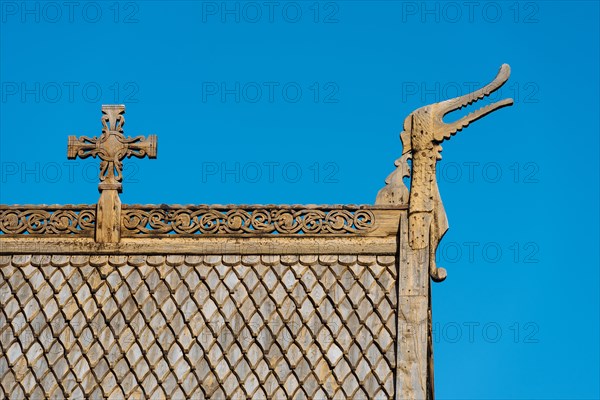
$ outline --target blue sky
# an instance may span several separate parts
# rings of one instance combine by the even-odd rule
[[[96,203],[96,160],[66,160],[67,135],[99,135],[101,103],[126,103],[126,135],[158,134],[158,159],[126,161],[123,203],[250,203],[371,204],[401,152],[399,136],[404,118],[417,107],[464,93],[492,79],[503,62],[512,65],[512,77],[495,99],[514,97],[515,104],[477,121],[444,145],[443,159],[438,164],[438,181],[451,228],[439,247],[440,264],[448,270],[448,280],[433,286],[436,392],[439,399],[592,399],[599,398],[599,261],[598,257],[599,85],[599,7],[596,1],[445,2],[345,1],[326,2],[168,2],[164,1],[106,2],[1,2],[0,34],[0,151],[2,204]]]

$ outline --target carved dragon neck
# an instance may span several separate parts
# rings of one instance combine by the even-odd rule
[[[442,143],[473,122],[496,110],[513,104],[513,99],[505,99],[483,107],[452,123],[443,123],[443,117],[449,113],[470,105],[488,96],[504,85],[510,76],[510,66],[503,64],[494,80],[480,89],[456,98],[433,104],[415,110],[404,120],[404,129],[400,136],[403,146],[403,156],[399,160],[402,164],[386,181],[387,186],[380,191],[375,204],[404,204],[406,198],[395,194],[404,192],[397,187],[403,182],[396,177],[411,177],[411,189],[408,197],[409,231],[409,245],[416,250],[429,248],[429,268],[431,278],[435,281],[443,281],[446,276],[446,270],[437,267],[435,256],[438,244],[449,227],[439,192],[436,177],[436,164],[441,157]],[[408,159],[412,159],[412,169],[408,165]]]

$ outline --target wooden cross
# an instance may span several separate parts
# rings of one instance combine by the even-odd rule
[[[157,135],[149,135],[147,139],[142,136],[133,137],[125,137],[123,133],[125,105],[102,105],[102,114],[101,120],[103,125],[102,134],[98,137],[83,137],[69,136],[68,141],[68,159],[95,157],[100,158],[100,183],[98,188],[101,195],[97,205],[96,218],[96,242],[103,243],[115,243],[120,241],[121,205],[119,194],[122,190],[123,167],[122,160],[133,156],[140,158],[147,156],[153,160],[157,155]]]
[[[103,115],[101,119],[103,127],[101,136],[92,138],[84,136],[78,138],[74,136],[68,136],[68,159],[95,157],[99,157],[101,161],[100,166],[100,179],[99,190],[115,189],[121,192],[122,188],[123,167],[122,160],[134,156],[140,158],[147,156],[153,160],[157,155],[157,135],[149,135],[147,139],[142,136],[132,138],[123,136],[125,105],[102,105],[102,111]]]

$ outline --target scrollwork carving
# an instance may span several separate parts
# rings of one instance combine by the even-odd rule
[[[293,208],[289,207],[244,209],[245,208],[218,209],[207,207],[195,208],[191,207],[173,208],[124,208],[122,216],[123,236],[132,236],[148,234],[158,235],[163,234],[305,234],[358,234],[367,232],[375,228],[375,216],[370,210],[322,209]]]
[[[94,231],[96,216],[95,208],[91,207],[79,209],[75,208],[38,209],[12,208],[0,209],[0,234],[11,235],[25,234],[64,235],[74,234],[83,235],[92,235]]]

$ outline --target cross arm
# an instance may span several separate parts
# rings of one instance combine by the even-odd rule
[[[147,157],[154,160],[157,156],[157,135],[148,135],[147,139],[143,136],[138,136],[134,138],[126,138],[122,139],[124,146],[127,150],[124,156],[128,158],[132,157],[142,158]]]
[[[96,156],[100,150],[99,141],[97,137],[92,138],[84,136],[78,138],[72,135],[68,137],[68,153],[67,155],[68,159],[75,159],[78,157],[83,158],[92,157],[96,157]]]

